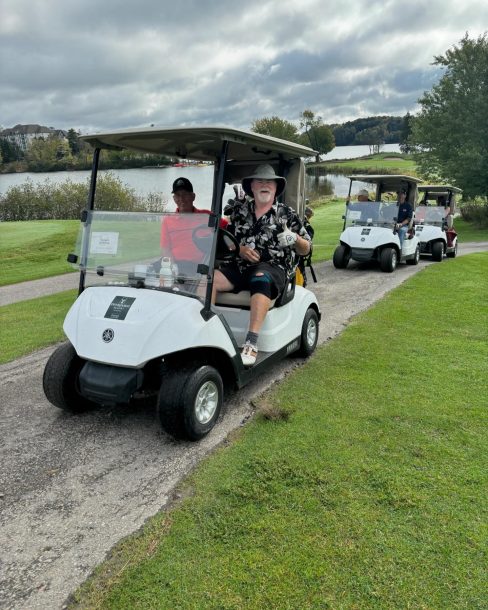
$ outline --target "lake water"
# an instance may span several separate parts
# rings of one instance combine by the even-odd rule
[[[211,203],[213,166],[189,166],[184,168],[176,167],[112,170],[100,170],[99,175],[109,173],[120,179],[122,183],[132,188],[139,194],[160,193],[168,202],[172,202],[171,190],[173,182],[177,177],[185,176],[192,182],[194,189],[197,194],[196,207],[209,208]],[[54,184],[69,180],[75,183],[84,183],[89,181],[90,171],[63,171],[63,172],[0,174],[0,194],[5,193],[10,187],[22,185],[26,180],[38,185],[48,181]],[[349,187],[349,180],[343,175],[307,175],[307,197],[313,199],[321,195],[335,194],[339,196],[347,195]],[[322,158],[325,160],[355,158],[369,154],[369,146],[348,146],[338,147]],[[398,144],[391,144],[382,146],[382,152],[399,152]],[[224,201],[235,194],[229,186],[224,195]]]

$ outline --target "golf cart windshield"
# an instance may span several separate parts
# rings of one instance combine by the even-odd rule
[[[445,208],[444,206],[431,206],[421,205],[417,207],[415,214],[415,224],[427,224],[433,226],[437,226],[442,227],[444,224],[446,219],[446,215],[449,214],[449,208]]]
[[[113,212],[91,211],[82,225],[77,244],[78,267],[85,272],[85,286],[102,285],[123,285],[204,296],[213,243],[217,233],[213,228],[209,228],[210,213],[170,213],[158,214],[141,212]]]
[[[396,202],[351,202],[346,209],[346,226],[370,226],[389,227],[394,225],[398,210]]]

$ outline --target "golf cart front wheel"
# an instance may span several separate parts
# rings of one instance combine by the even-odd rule
[[[162,428],[169,434],[178,439],[199,440],[209,433],[214,426],[219,416],[223,401],[223,386],[222,379],[219,373],[214,367],[206,365],[200,366],[196,365],[182,370],[172,371],[163,378],[158,398],[158,415]]]
[[[342,269],[346,268],[349,262],[351,254],[350,248],[341,244],[335,250],[333,256],[333,261],[334,267],[338,269]]]
[[[306,313],[302,324],[301,339],[300,347],[297,354],[302,357],[309,357],[314,351],[318,342],[319,328],[319,322],[317,313],[314,308],[309,308]]]
[[[443,243],[439,241],[432,244],[432,259],[438,262],[441,262],[443,258]]]
[[[78,391],[79,385],[79,374],[86,361],[78,357],[74,348],[70,343],[64,343],[53,352],[47,362],[44,370],[43,379],[43,389],[46,397],[52,404],[58,408],[71,413],[81,413],[95,408],[96,404],[83,397]]]
[[[391,247],[386,247],[381,251],[380,260],[380,266],[382,271],[390,273],[396,269],[398,258],[396,249]]]

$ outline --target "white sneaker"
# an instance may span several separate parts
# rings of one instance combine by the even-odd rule
[[[243,347],[242,351],[241,356],[244,366],[249,367],[255,364],[258,353],[257,347],[249,342],[246,342]]]

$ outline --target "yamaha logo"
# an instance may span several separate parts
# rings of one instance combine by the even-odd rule
[[[114,337],[114,333],[113,329],[109,328],[108,328],[104,330],[102,334],[102,338],[105,343],[108,343],[112,341]]]

